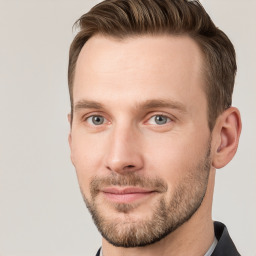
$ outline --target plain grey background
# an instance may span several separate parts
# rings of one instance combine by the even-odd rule
[[[101,244],[101,239],[82,200],[78,186],[74,169],[70,162],[67,139],[69,128],[67,117],[69,110],[69,99],[67,85],[67,67],[69,46],[75,34],[72,30],[73,22],[99,1],[89,0],[43,0],[0,0],[0,256],[87,256],[94,255]],[[233,104],[240,109],[243,123],[243,130],[237,155],[227,167],[217,171],[216,185],[213,210],[213,218],[226,224],[236,245],[244,256],[256,256],[256,174],[255,170],[256,148],[256,78],[255,74],[256,64],[256,0],[206,0],[202,2],[214,21],[230,38],[234,44],[237,52],[238,68]]]

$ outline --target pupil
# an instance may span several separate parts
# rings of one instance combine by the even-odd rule
[[[167,121],[166,117],[162,116],[156,116],[155,118],[155,122],[158,124],[165,124]]]

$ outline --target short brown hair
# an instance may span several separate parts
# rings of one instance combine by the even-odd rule
[[[204,56],[204,64],[206,83],[205,87],[208,103],[208,120],[210,131],[214,126],[218,115],[231,106],[233,89],[237,67],[234,47],[225,33],[216,27],[203,7],[198,1],[180,0],[105,0],[95,6],[87,13],[82,16],[75,24],[79,26],[80,30],[74,39],[71,45],[69,55],[68,80],[71,105],[71,117],[73,110],[73,83],[77,59],[82,48],[88,39],[94,35],[99,34],[122,39],[130,36],[172,34],[173,35],[188,35],[197,42]]]

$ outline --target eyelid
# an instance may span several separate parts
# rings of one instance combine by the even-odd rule
[[[92,116],[100,116],[105,117],[105,114],[103,112],[97,111],[92,111],[88,112],[84,114],[83,114],[81,118],[84,120],[87,118],[88,118]]]
[[[148,123],[148,121],[152,118],[156,116],[162,116],[167,118],[171,120],[172,121],[170,121],[163,125],[161,126],[167,125],[172,122],[175,121],[175,117],[171,115],[164,112],[152,112],[148,114],[146,118],[146,121],[142,123]]]
[[[176,120],[176,118],[172,115],[168,113],[164,112],[161,112],[153,111],[149,113],[148,112],[144,119],[143,124],[146,124],[149,120],[155,116],[162,116],[170,119],[172,121],[167,122],[165,125],[172,122]],[[85,114],[81,117],[82,122],[84,122],[88,120],[88,118],[95,116],[98,116],[102,117],[107,121],[102,124],[110,123],[110,117],[104,113],[100,111],[91,111]]]
[[[105,124],[106,124],[107,121],[105,117],[97,115],[92,115],[88,117],[87,116],[86,120],[89,124],[90,123],[90,125],[95,126],[99,126]],[[93,123],[93,119],[94,117],[98,117],[103,118],[103,122],[104,123],[100,124],[97,125]],[[87,120],[90,120],[91,118],[91,121],[90,122]]]
[[[171,119],[169,117],[161,115],[154,115],[156,116],[152,116],[148,121],[148,123],[149,123],[151,119],[155,121],[152,121],[156,123],[151,123],[149,124],[156,125],[162,125],[160,126],[165,125],[171,122]],[[156,120],[153,119],[156,119],[157,116],[163,117],[166,121],[166,123],[160,124],[157,123]]]
[[[90,118],[94,116],[99,116],[105,119],[104,123],[101,125],[108,123],[109,123],[109,118],[105,116],[107,115],[103,113],[98,111],[94,112],[96,111],[91,111],[93,112],[86,113],[86,114],[82,116],[82,121],[85,122]]]

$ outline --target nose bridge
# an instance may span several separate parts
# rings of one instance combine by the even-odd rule
[[[108,152],[106,152],[106,167],[110,170],[117,172],[135,171],[141,169],[143,165],[142,155],[140,151],[140,138],[138,129],[131,124],[124,123],[122,124],[116,124],[112,129],[109,135],[108,146]]]

